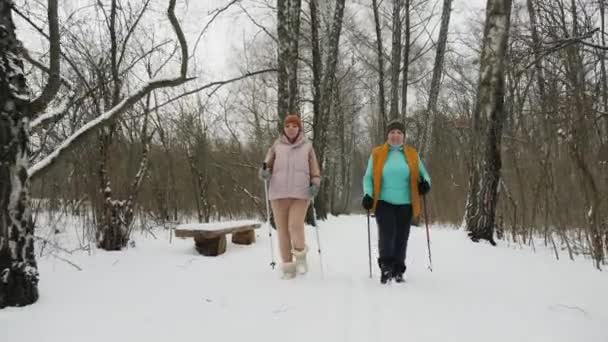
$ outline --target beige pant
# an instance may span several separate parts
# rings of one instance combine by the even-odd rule
[[[283,262],[292,262],[292,247],[297,250],[303,250],[305,246],[304,221],[309,204],[309,200],[288,198],[284,199],[271,200],[271,204],[278,233],[280,254]]]

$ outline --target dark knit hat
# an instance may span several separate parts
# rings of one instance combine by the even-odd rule
[[[289,123],[297,125],[301,130],[302,128],[302,123],[300,117],[296,114],[290,114],[285,117],[284,124],[283,126],[285,127]]]
[[[389,132],[396,129],[401,131],[404,135],[405,133],[405,125],[400,121],[396,119],[392,120],[387,124],[386,132],[386,134],[387,136]]]

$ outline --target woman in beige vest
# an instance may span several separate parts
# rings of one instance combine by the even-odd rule
[[[305,137],[299,115],[292,114],[285,117],[283,132],[268,151],[264,161],[267,167],[260,169],[259,175],[261,179],[269,181],[268,199],[270,200],[278,232],[279,246],[282,262],[281,268],[284,280],[294,278],[297,272],[303,274],[307,272],[306,256],[308,249],[306,245],[304,230],[304,223],[306,214],[310,201],[318,192],[320,184],[320,169],[311,142]]]

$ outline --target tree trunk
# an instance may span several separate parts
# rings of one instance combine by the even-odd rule
[[[571,112],[574,116],[571,137],[566,140],[571,157],[581,174],[581,181],[587,212],[586,218],[592,256],[598,269],[602,268],[601,263],[604,259],[604,251],[601,230],[600,208],[601,198],[595,178],[585,158],[590,152],[590,139],[585,126],[586,119],[593,111],[591,101],[586,93],[586,85],[583,60],[577,47],[572,45],[566,49],[566,63],[569,68],[568,76],[571,88],[574,94]],[[578,21],[578,13],[575,0],[571,0],[572,36],[579,36]]]
[[[196,198],[198,221],[201,223],[208,223],[211,215],[211,206],[209,202],[209,183],[210,179],[207,165],[200,166],[199,160],[208,160],[209,156],[207,148],[207,137],[205,133],[200,137],[198,131],[194,137],[195,141],[191,146],[187,146],[187,157],[193,179],[193,182],[196,190],[195,194]]]
[[[289,0],[277,0],[277,23],[278,45],[277,62],[278,72],[277,79],[278,85],[277,101],[278,129],[282,130],[282,123],[289,110],[289,83],[288,66],[290,49],[289,38],[288,12]]]
[[[163,180],[163,174],[161,174],[161,168],[159,168],[158,177],[155,181],[157,185],[158,189],[157,195],[159,203],[159,208],[161,213],[162,221],[170,220],[176,222],[178,219],[177,186],[175,172],[175,164],[167,136],[166,132],[161,122],[161,117],[157,108],[156,107],[155,112],[157,120],[156,123],[155,128],[163,148],[164,155],[168,166],[168,181],[165,186],[161,187]],[[154,103],[159,103],[156,92],[153,92],[154,99]],[[171,202],[172,207],[168,204]]]
[[[399,82],[401,62],[401,4],[402,0],[393,0],[393,4],[392,49],[391,53],[392,57],[391,62],[391,103],[389,115],[391,120],[399,118]]]
[[[327,133],[332,106],[333,91],[334,87],[337,64],[339,44],[345,5],[345,0],[337,0],[335,5],[334,16],[328,42],[328,48],[324,65],[323,78],[321,84],[321,99],[320,118],[315,117],[313,123],[314,136],[313,147],[316,152],[322,173],[324,173],[325,153],[327,146]],[[327,205],[328,199],[327,186],[322,186],[318,195],[315,201],[315,207],[318,219],[325,219],[327,216]]]
[[[299,46],[300,26],[301,0],[289,0],[289,60],[288,64],[289,96],[288,109],[289,113],[299,113],[298,105],[299,107],[298,74]]]
[[[11,60],[12,68],[0,69],[0,108],[4,108],[0,113],[0,144],[7,152],[0,154],[0,197],[3,204],[0,215],[0,308],[7,306],[21,306],[34,303],[38,298],[38,273],[34,251],[34,225],[30,211],[27,149],[29,138],[27,134],[29,119],[29,104],[18,98],[28,96],[23,70],[23,64],[17,52],[7,46],[18,46],[14,34],[0,38],[0,57],[4,60]],[[0,23],[6,23],[5,13],[6,1],[0,1],[0,19]]]
[[[539,91],[542,100],[545,96],[545,83],[541,55],[542,43],[540,40],[538,32],[538,22],[535,8],[534,7],[533,0],[527,0],[527,8],[530,20],[531,32],[532,39],[533,43],[533,49],[535,61],[534,65],[536,70],[536,74]]]
[[[134,176],[126,196],[126,200],[118,200],[113,197],[113,191],[108,172],[111,165],[111,151],[116,131],[116,123],[112,122],[101,130],[100,137],[100,149],[101,153],[100,166],[101,191],[104,195],[103,206],[103,216],[102,225],[98,234],[98,246],[106,250],[120,250],[126,246],[129,240],[137,197],[141,183],[148,169],[148,155],[149,141],[147,135],[147,128],[152,94],[148,93],[145,100],[144,121],[142,128],[142,155],[137,172]],[[100,89],[105,90],[105,108],[112,108],[118,105],[122,100],[122,90],[123,82],[120,76],[121,61],[118,55],[119,45],[117,27],[119,4],[116,0],[112,0],[109,22],[110,48],[110,63],[111,89],[107,90],[104,80],[103,70],[99,69],[99,79]],[[149,69],[148,74],[152,79],[152,73]],[[127,43],[123,40],[122,45]]]
[[[349,167],[347,160],[350,155],[347,151],[346,130],[347,120],[344,106],[340,105],[338,114],[339,118],[339,124],[336,125],[338,130],[339,152],[340,168],[340,183],[336,185],[339,195],[339,209],[335,209],[337,213],[343,213],[345,205],[344,204],[347,200],[347,189],[350,185],[348,183],[347,174]],[[337,101],[341,100],[341,90],[336,97]]]
[[[536,10],[534,4],[534,0],[527,0],[527,9],[530,20],[531,35],[534,55],[535,60],[534,65],[536,74],[536,78],[540,102],[542,111],[557,113],[559,109],[551,107],[556,105],[548,99],[545,87],[545,79],[541,54],[542,44],[538,32],[539,25]],[[541,143],[539,151],[543,157],[539,162],[542,172],[538,185],[540,190],[540,185],[543,180],[547,184],[545,192],[545,204],[544,208],[546,217],[549,212],[549,204],[550,185],[549,181],[552,177],[550,167],[549,167],[551,151],[550,141],[552,140],[552,133],[547,114],[542,113],[542,118],[543,126],[539,135]],[[532,212],[533,217],[530,224],[535,225],[534,215],[538,212],[533,209]],[[540,198],[540,193],[537,192],[536,199]],[[522,192],[522,199],[526,197]],[[535,199],[532,203],[538,203]]]
[[[298,112],[298,82],[297,73],[298,67],[300,18],[301,0],[277,0],[277,22],[278,44],[278,117],[278,128],[282,130],[282,123],[285,117],[289,113],[294,113]]]
[[[97,242],[98,246],[106,250],[120,250],[125,247],[128,241],[127,234],[127,228],[122,225],[120,217],[121,213],[121,201],[114,199],[109,173],[110,158],[112,154],[110,151],[112,148],[116,124],[113,123],[101,129],[99,135],[99,143],[100,155],[98,172],[100,179],[100,189],[99,193],[103,195],[101,214],[100,227],[98,227]],[[117,57],[118,44],[116,32],[117,0],[112,0],[109,21],[110,49],[110,68],[111,82],[106,82],[111,84],[111,89],[106,88],[110,85],[106,84],[105,75],[101,67],[97,68],[99,87],[103,91],[104,109],[114,107],[120,100],[120,95],[121,83],[119,77],[118,55]],[[102,115],[101,111],[98,115]]]
[[[324,112],[321,109],[321,103],[323,68],[322,57],[319,34],[320,20],[317,0],[309,0],[311,23],[312,66],[313,80],[313,132],[314,138],[313,143],[313,147],[317,154],[318,160],[321,166],[322,160],[322,154],[320,150],[324,148],[320,143],[321,137],[324,133],[322,132],[328,128],[322,125]],[[314,223],[313,210],[312,206],[307,209],[306,221],[309,225]],[[322,183],[318,196],[321,197],[327,188]]]
[[[130,187],[126,202],[125,202],[123,214],[124,220],[124,224],[128,230],[127,239],[130,238],[134,220],[137,200],[142,183],[148,172],[149,168],[149,159],[150,145],[152,137],[149,137],[147,128],[148,126],[150,103],[150,93],[147,97],[144,121],[142,131],[142,152],[138,170],[134,177]]]
[[[0,143],[3,153],[0,153],[0,209],[0,309],[9,306],[24,306],[36,302],[38,298],[38,273],[34,250],[34,230],[29,199],[28,155],[29,139],[29,125],[32,115],[28,89],[24,72],[21,44],[16,37],[11,11],[11,0],[0,0],[0,59],[3,65],[0,69]]]
[[[608,79],[606,67],[606,53],[605,49],[598,49],[599,51],[601,67],[601,77],[602,95],[602,99],[603,109],[604,113],[608,113]],[[602,46],[606,47],[605,12],[605,7],[606,5],[604,0],[599,0],[600,11],[601,27],[601,40]],[[608,115],[605,115],[604,118],[604,135],[605,139],[604,144],[608,145]]]
[[[48,17],[50,48],[49,78],[40,96],[31,102],[24,72],[22,44],[17,39],[11,11],[12,2],[8,0],[0,0],[0,58],[3,66],[0,70],[0,146],[4,152],[0,154],[0,221],[0,307],[30,305],[38,300],[38,273],[34,250],[34,227],[29,199],[29,181],[28,158],[30,121],[34,118],[35,114],[43,111],[56,95],[60,85],[60,52],[57,0],[48,0]]]
[[[100,191],[103,197],[100,204],[101,207],[98,213],[97,242],[98,247],[110,251],[120,250],[127,245],[128,240],[127,233],[127,229],[122,223],[121,216],[122,212],[121,207],[123,202],[113,198],[113,190],[109,175],[108,164],[109,166],[110,151],[113,137],[114,125],[110,125],[110,127],[105,127],[100,130],[98,141],[100,154],[99,159],[98,171]]]
[[[313,85],[313,127],[315,138],[320,134],[319,130],[324,128],[319,126],[322,118],[321,107],[321,93],[322,71],[323,68],[321,54],[319,38],[319,16],[317,0],[310,0],[309,4],[310,8],[311,26],[312,61]]]
[[[379,111],[378,130],[376,138],[376,143],[381,143],[384,139],[384,132],[387,122],[385,103],[384,74],[384,60],[380,18],[377,0],[372,0],[375,24],[376,37],[378,65],[379,78],[378,82],[379,90],[378,98],[379,106]]]
[[[403,56],[403,78],[402,82],[401,115],[404,123],[407,116],[407,100],[408,88],[409,66],[410,44],[411,36],[410,13],[410,4],[411,0],[405,0],[405,26],[404,30],[405,38]]]
[[[492,245],[496,244],[494,240],[494,225],[497,197],[497,189],[500,177],[501,161],[501,153],[500,149],[502,128],[505,117],[503,108],[504,102],[505,64],[507,48],[511,9],[511,0],[487,0],[486,19],[483,44],[480,61],[480,74],[476,107],[474,113],[474,132],[472,146],[472,165],[470,176],[465,217],[465,223],[471,239],[476,242],[482,239],[488,240]]]
[[[451,6],[452,0],[444,0],[441,20],[441,24],[432,78],[428,104],[426,114],[426,119],[424,125],[425,132],[421,135],[422,141],[419,147],[423,156],[425,157],[427,163],[430,163],[429,152],[430,154],[433,138],[433,129],[435,124],[437,113],[437,106],[443,69],[445,53],[447,45],[447,38],[451,13]]]

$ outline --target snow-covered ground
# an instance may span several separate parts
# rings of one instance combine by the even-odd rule
[[[136,246],[123,252],[63,253],[58,255],[79,266],[82,271],[62,260],[49,256],[39,259],[41,300],[33,306],[0,310],[0,334],[4,341],[35,342],[152,341],[416,341],[484,341],[551,341],[608,342],[608,274],[594,270],[590,261],[556,261],[550,251],[533,251],[503,245],[495,248],[488,245],[471,243],[462,232],[435,225],[431,232],[434,272],[427,271],[426,240],[424,229],[415,228],[410,239],[406,284],[381,285],[377,278],[377,268],[374,261],[374,279],[369,279],[366,220],[364,216],[347,216],[320,222],[324,267],[324,277],[320,271],[313,228],[306,230],[311,247],[310,274],[291,280],[281,280],[277,272],[270,269],[269,241],[266,227],[256,230],[258,242],[250,246],[238,246],[228,242],[227,252],[217,258],[197,255],[192,240],[173,239],[170,245],[168,233],[157,229],[155,236],[136,234]],[[67,244],[76,230],[68,229],[57,237]],[[372,220],[372,239],[375,235],[375,225]]]

